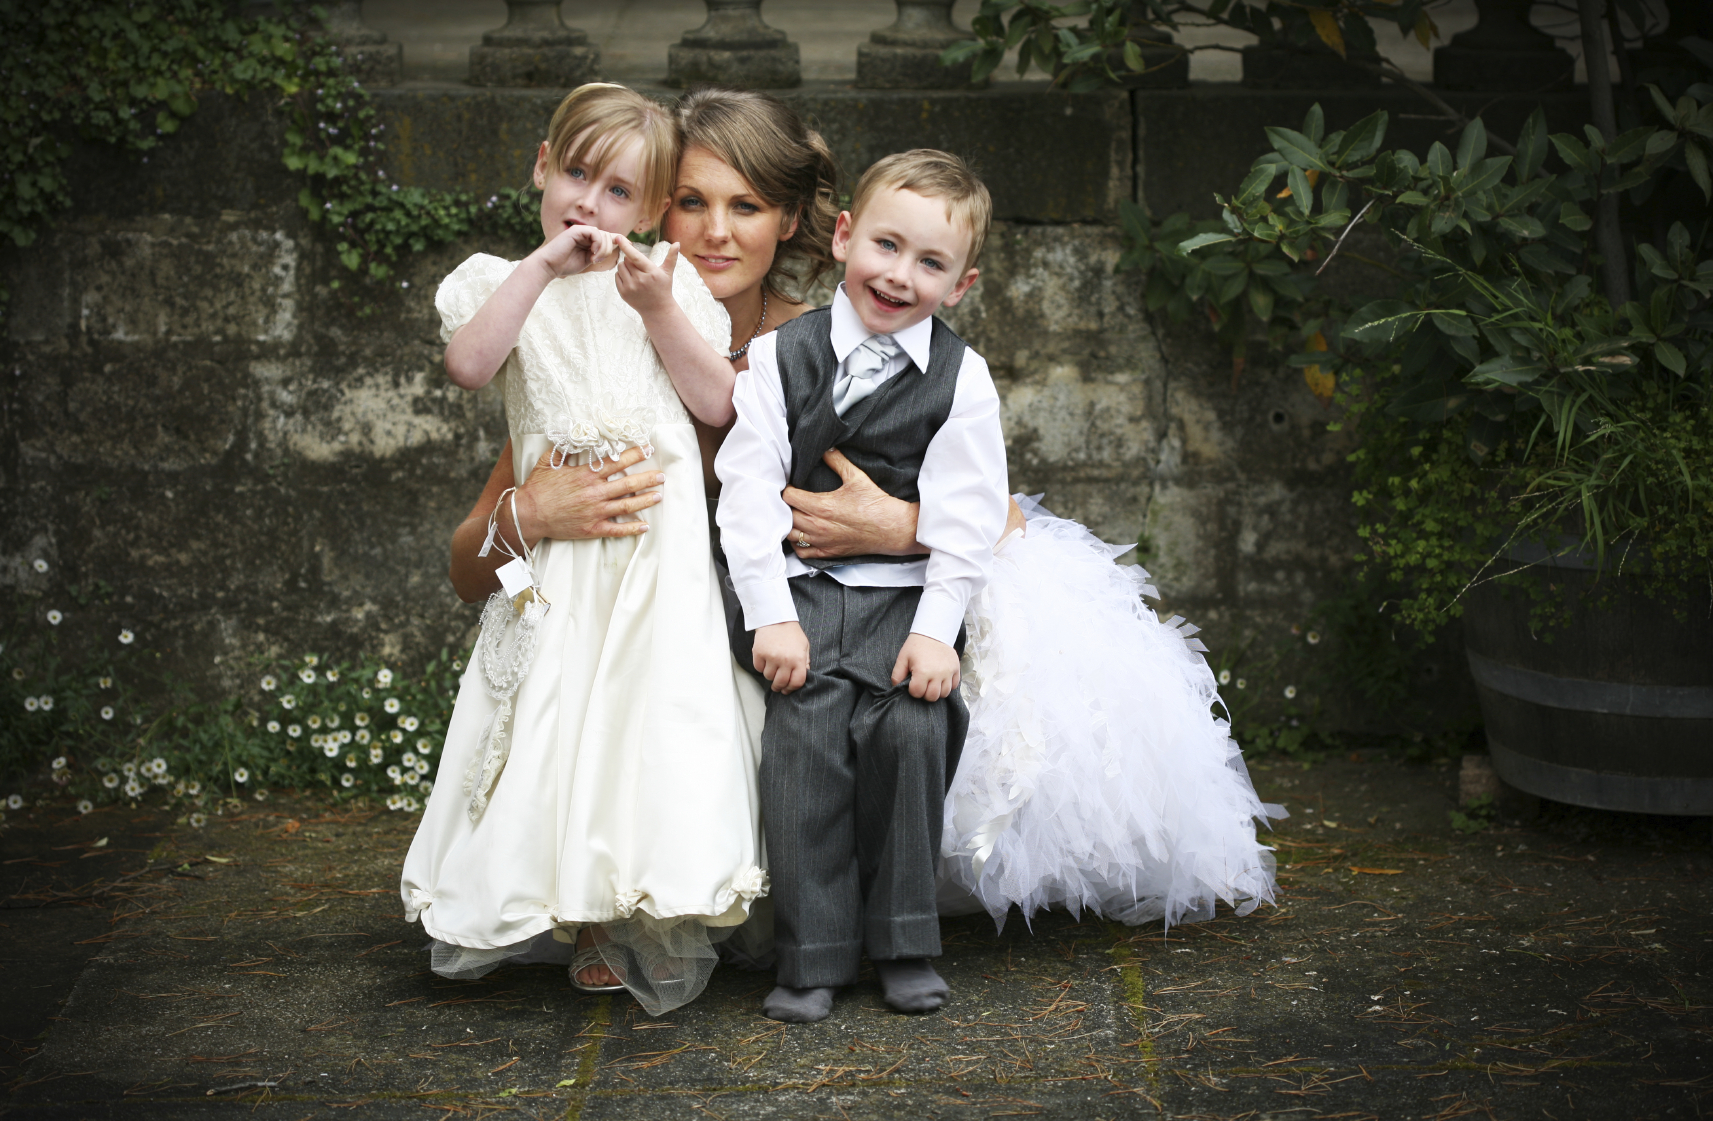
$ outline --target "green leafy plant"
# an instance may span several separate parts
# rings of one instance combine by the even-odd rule
[[[1462,808],[1449,811],[1449,821],[1453,828],[1465,834],[1476,834],[1484,831],[1493,825],[1497,816],[1497,809],[1492,794],[1482,794],[1474,797],[1464,804]]]

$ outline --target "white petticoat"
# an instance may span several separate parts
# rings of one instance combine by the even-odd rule
[[[943,914],[986,909],[1001,925],[1012,904],[1028,919],[1039,907],[1062,906],[1135,925],[1158,918],[1168,924],[1212,918],[1217,899],[1245,914],[1274,897],[1274,858],[1256,838],[1255,820],[1287,816],[1281,806],[1259,802],[1226,721],[1213,716],[1217,684],[1182,619],[1161,622],[1141,598],[1155,593],[1142,569],[1112,563],[1130,547],[1105,545],[1078,523],[1053,516],[1034,499],[1016,496],[1027,516],[1026,533],[998,549],[990,582],[970,604],[963,673],[972,724],[945,805],[940,878]]]

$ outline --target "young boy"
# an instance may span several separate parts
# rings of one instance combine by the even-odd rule
[[[886,157],[867,170],[836,227],[832,252],[847,268],[834,302],[757,339],[735,389],[736,422],[715,462],[723,487],[717,517],[734,587],[754,639],[754,666],[771,682],[759,775],[776,919],[777,983],[762,1010],[776,1020],[812,1023],[829,1015],[835,988],[855,982],[864,950],[877,967],[889,1005],[906,1012],[933,1012],[950,994],[928,960],[940,954],[935,875],[946,780],[963,742],[969,716],[957,692],[962,622],[969,597],[983,585],[1007,516],[1007,476],[998,398],[984,361],[933,314],[960,301],[979,275],[975,265],[992,216],[989,193],[958,157],[927,149]],[[925,554],[802,561],[782,542],[793,526],[783,487],[825,492],[841,483],[821,457],[835,446],[895,498],[920,503],[917,539]]]

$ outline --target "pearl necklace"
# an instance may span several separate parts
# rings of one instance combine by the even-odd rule
[[[744,356],[754,341],[758,337],[766,320],[768,304],[767,294],[764,287],[761,315],[751,336],[741,347],[727,354],[728,360],[735,360]]]

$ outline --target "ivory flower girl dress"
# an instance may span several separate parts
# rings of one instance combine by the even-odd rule
[[[505,961],[570,961],[574,934],[583,924],[603,924],[602,958],[653,1015],[683,1004],[701,992],[717,958],[712,944],[743,923],[764,887],[756,781],[763,702],[760,686],[732,659],[713,567],[697,436],[636,312],[618,296],[612,270],[553,280],[533,308],[501,373],[515,477],[523,481],[550,446],[563,470],[587,470],[633,446],[653,447],[651,456],[631,470],[664,472],[663,501],[645,512],[651,530],[637,537],[540,542],[531,560],[536,592],[518,607],[502,591],[489,601],[450,724],[437,782],[404,865],[401,890],[407,913],[434,938],[434,969],[446,976],[477,976]],[[446,339],[470,318],[516,266],[479,253],[446,278],[435,297]],[[730,321],[687,261],[677,262],[673,294],[711,346],[726,346]]]

